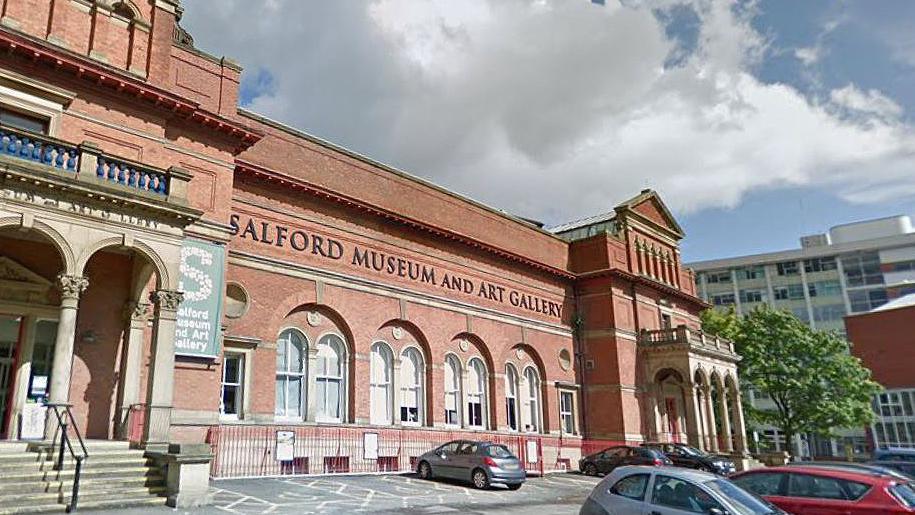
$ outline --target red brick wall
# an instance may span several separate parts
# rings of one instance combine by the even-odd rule
[[[845,324],[848,337],[852,344],[852,353],[863,361],[864,365],[871,369],[874,379],[886,388],[915,388],[915,379],[910,358],[915,350],[915,306],[906,307],[845,317]]]

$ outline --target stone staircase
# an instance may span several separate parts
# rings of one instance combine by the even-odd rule
[[[131,449],[126,441],[85,441],[89,456],[83,463],[78,504],[78,510],[117,508],[132,506],[164,506],[166,499],[165,479],[160,470],[144,457],[144,451]],[[57,456],[54,450],[41,445],[16,442],[2,442],[0,446],[0,515],[10,514],[64,512],[71,499],[75,461],[66,453],[62,472],[53,469]]]

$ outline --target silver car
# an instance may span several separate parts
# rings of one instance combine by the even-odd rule
[[[628,466],[615,469],[596,486],[580,510],[580,515],[682,515],[699,513],[713,515],[756,515],[785,514],[780,509],[751,493],[744,490],[725,478],[706,472],[682,468],[664,467]]]
[[[526,479],[526,473],[519,459],[512,454],[504,445],[483,441],[456,440],[445,444],[420,456],[417,462],[417,472],[420,478],[429,479],[436,477],[447,478],[471,482],[477,489],[485,489],[494,484],[506,485],[511,490],[518,490]]]

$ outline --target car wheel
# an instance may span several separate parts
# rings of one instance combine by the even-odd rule
[[[518,483],[520,484],[511,484],[507,485],[509,490],[515,491],[520,489],[522,485],[522,484]]]
[[[598,472],[596,465],[592,463],[587,463],[584,468],[584,474],[590,476],[595,476],[599,473]]]
[[[486,473],[481,469],[474,469],[472,476],[472,482],[474,487],[478,489],[487,489],[489,486],[489,479]]]
[[[418,468],[418,474],[421,479],[426,480],[432,479],[432,471],[431,467],[428,462],[422,461]]]

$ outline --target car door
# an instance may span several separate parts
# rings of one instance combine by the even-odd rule
[[[788,483],[788,496],[791,497],[795,513],[801,513],[805,515],[844,515],[851,512],[854,508],[854,503],[849,501],[843,487],[841,480],[831,477],[799,473],[790,473]]]
[[[597,487],[598,491],[592,494],[592,498],[609,513],[616,515],[645,515],[645,497],[648,491],[650,477],[649,473],[639,472],[622,477],[612,484],[602,484]]]
[[[674,466],[680,467],[695,468],[695,462],[689,458],[680,447],[673,445],[666,444],[659,447],[659,450],[665,454],[673,462]]]
[[[732,479],[733,482],[742,488],[763,498],[790,513],[795,513],[796,509],[793,498],[787,497],[787,492],[788,474],[781,472],[776,472],[754,471]]]
[[[470,481],[472,469],[476,466],[478,459],[478,455],[479,445],[475,442],[468,442],[463,443],[458,449],[452,462],[452,466],[454,471],[454,478],[459,480]]]
[[[618,466],[622,464],[629,451],[628,447],[615,447],[605,450],[598,459],[597,465],[599,472],[608,473]]]
[[[654,478],[651,489],[651,494],[647,505],[643,512],[644,515],[673,515],[706,514],[715,508],[725,512],[724,508],[711,493],[699,485],[683,479],[658,473]]]
[[[443,477],[452,478],[456,477],[455,461],[457,456],[458,449],[463,442],[459,441],[454,441],[446,444],[439,448],[439,452],[435,453],[431,459],[431,463],[434,475]]]

